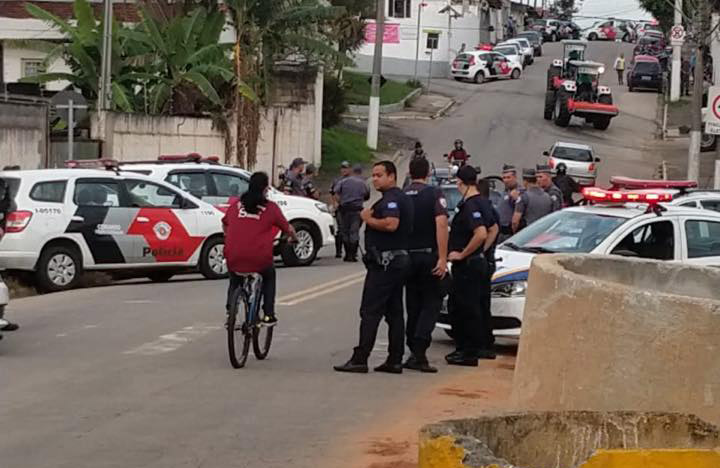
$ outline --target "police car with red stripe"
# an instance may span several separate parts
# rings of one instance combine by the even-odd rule
[[[247,190],[251,173],[241,168],[220,164],[217,157],[204,157],[195,153],[185,155],[171,155],[161,156],[155,161],[120,162],[121,171],[143,174],[157,180],[167,182],[214,206],[222,211],[226,210],[232,197],[237,197]],[[308,266],[314,262],[320,249],[325,246],[334,245],[335,226],[333,218],[328,207],[325,203],[309,198],[287,195],[271,187],[267,197],[278,205],[287,219],[295,229],[298,243],[283,245],[278,252],[286,266]]]
[[[13,200],[12,210],[7,216],[6,233],[0,242],[0,268],[34,272],[38,287],[44,291],[61,291],[76,286],[84,270],[138,270],[153,281],[166,281],[181,271],[198,270],[208,279],[224,278],[227,274],[223,252],[224,244],[221,222],[223,212],[172,185],[139,174],[122,173],[109,161],[100,162],[111,170],[97,170],[97,161],[91,161],[85,169],[82,162],[73,162],[74,169],[60,169],[1,171],[0,175],[8,184]]]
[[[592,187],[584,189],[583,195],[588,204],[569,208],[547,215],[510,238],[496,249],[497,270],[492,280],[492,313],[495,336],[519,337],[522,323],[529,268],[535,255],[547,253],[587,253],[623,256],[679,262],[695,265],[720,267],[720,212],[682,205],[686,190],[697,186],[696,182],[676,181],[637,181],[618,178],[611,190]],[[443,313],[437,326],[450,331],[449,316]]]

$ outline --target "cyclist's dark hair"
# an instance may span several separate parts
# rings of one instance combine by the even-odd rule
[[[263,172],[256,172],[251,175],[248,190],[241,197],[241,201],[244,208],[248,213],[257,214],[260,206],[265,206],[268,201],[265,195],[265,191],[269,185],[269,178],[267,174]]]
[[[387,175],[393,175],[396,179],[397,177],[397,170],[395,165],[393,162],[385,160],[386,161],[381,161],[374,164],[374,167],[380,166],[384,167],[385,170]]]
[[[423,158],[416,158],[411,160],[409,167],[410,176],[412,180],[424,179],[428,177],[430,170],[430,165],[427,159]]]

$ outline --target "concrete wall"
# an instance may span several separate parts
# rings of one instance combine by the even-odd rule
[[[516,408],[534,410],[622,410],[667,411],[695,414],[713,423],[720,423],[720,362],[717,358],[720,337],[720,270],[673,263],[615,257],[542,255],[535,257],[530,272],[526,306],[514,380],[512,400]]]
[[[19,165],[23,169],[35,169],[44,167],[48,153],[48,115],[46,106],[38,104],[21,104],[0,102],[0,168],[7,165]]]

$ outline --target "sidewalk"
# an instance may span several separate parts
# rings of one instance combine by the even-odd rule
[[[381,120],[430,120],[442,117],[455,104],[455,100],[450,97],[431,93],[429,94],[421,94],[410,103],[404,110],[395,112],[381,114]],[[355,114],[347,113],[342,116],[347,119],[363,120],[367,120],[368,116],[365,114]]]

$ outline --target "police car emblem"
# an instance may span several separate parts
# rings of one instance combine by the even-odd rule
[[[159,221],[153,228],[153,230],[156,236],[159,240],[166,240],[170,237],[172,230],[171,226],[167,223],[163,221]]]

